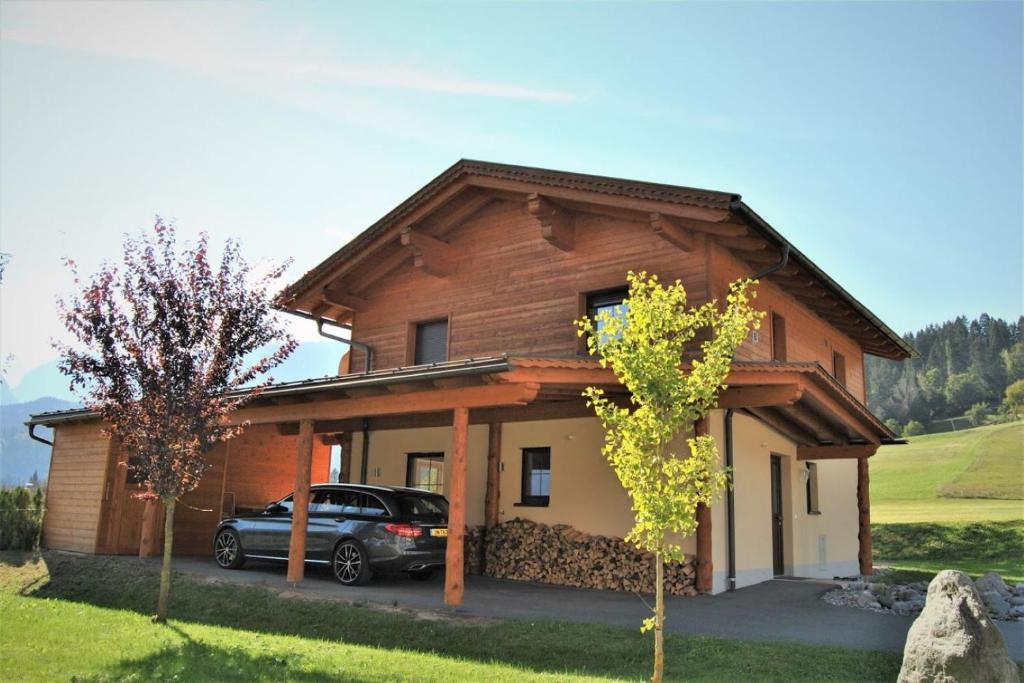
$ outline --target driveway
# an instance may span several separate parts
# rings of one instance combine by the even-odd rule
[[[686,598],[669,596],[666,600],[666,629],[678,633],[753,640],[786,641],[874,650],[902,650],[912,618],[830,605],[819,598],[835,584],[820,581],[779,579],[720,595]],[[455,611],[467,617],[565,620],[637,627],[650,613],[637,596],[621,592],[581,589],[467,576],[464,604]],[[337,583],[326,569],[307,566],[306,579],[296,587],[288,587],[284,565],[250,561],[242,571],[221,570],[212,560],[197,558],[174,558],[175,570],[187,574],[245,585],[261,585],[280,590],[293,590],[312,596],[401,607],[421,611],[451,612],[443,600],[443,580],[440,575],[427,583],[401,577],[381,577],[364,587],[344,587]],[[1024,660],[1024,622],[997,622],[1014,660]]]

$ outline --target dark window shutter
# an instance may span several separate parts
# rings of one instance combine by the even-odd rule
[[[783,362],[787,361],[786,336],[786,330],[785,321],[782,316],[772,313],[772,360]]]
[[[447,361],[448,320],[419,323],[416,327],[415,354],[414,364],[420,365]]]

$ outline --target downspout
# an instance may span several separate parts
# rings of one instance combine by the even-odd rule
[[[31,439],[38,442],[48,445],[52,447],[53,446],[53,442],[42,437],[38,436],[34,433],[35,429],[38,425],[31,422],[28,426],[28,434]]]
[[[726,491],[727,516],[728,590],[733,592],[736,588],[735,517],[735,496],[734,489],[731,485]],[[730,408],[726,410],[724,423],[725,441],[725,466],[731,470],[734,463],[734,447],[733,424],[734,410]],[[754,275],[751,279],[759,280],[780,270],[787,265],[791,246],[787,243],[783,243],[781,251],[781,257],[779,262],[760,271]]]
[[[330,320],[299,311],[288,310],[287,313],[316,322],[318,334],[323,337],[346,344],[350,346],[363,350],[365,354],[364,374],[369,373],[372,367],[374,352],[372,347],[365,343],[331,334],[323,330],[323,325],[328,324],[335,325],[351,331],[351,326],[347,325],[342,325]]]
[[[362,421],[362,458],[360,484],[367,484],[370,433],[369,428],[369,419],[364,417]]]

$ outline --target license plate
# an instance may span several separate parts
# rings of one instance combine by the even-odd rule
[[[448,528],[435,528],[430,530],[430,535],[433,537],[447,537],[448,533]]]

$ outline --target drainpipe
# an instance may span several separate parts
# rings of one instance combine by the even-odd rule
[[[335,325],[344,329],[352,330],[351,325],[342,325],[333,321],[299,311],[288,310],[287,312],[293,315],[316,322],[318,334],[323,337],[346,344],[350,346],[363,350],[365,355],[364,374],[369,373],[372,367],[372,363],[374,354],[373,348],[367,344],[355,340],[334,335],[324,331],[323,326],[327,324]]]
[[[733,592],[736,588],[735,519],[735,495],[733,487],[729,487],[726,492],[727,516],[728,590]],[[726,409],[724,425],[725,439],[725,463],[727,468],[732,468],[734,463],[734,448],[733,425],[734,409]],[[751,278],[758,281],[780,270],[787,265],[790,252],[790,243],[783,243],[781,250],[781,257],[779,262],[760,271]]]
[[[38,442],[48,445],[52,447],[54,443],[51,441],[36,435],[35,432],[35,428],[39,425],[35,424],[28,424],[28,434],[31,439]]]
[[[364,417],[362,421],[362,447],[361,484],[366,484],[368,472],[369,448],[370,433],[369,428],[369,419]]]

